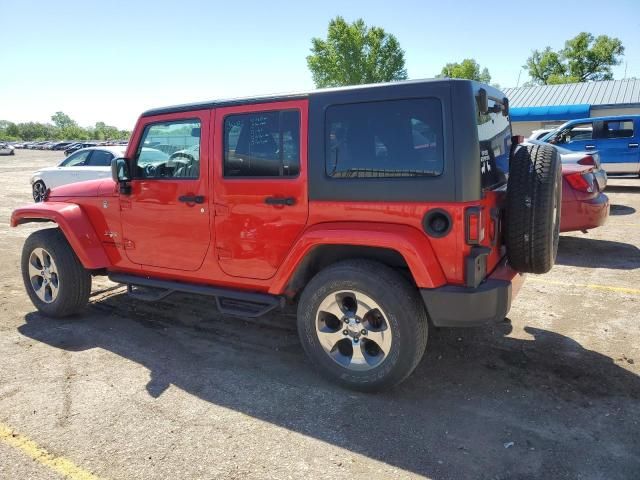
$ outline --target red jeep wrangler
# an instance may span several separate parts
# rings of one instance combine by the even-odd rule
[[[87,303],[93,275],[108,275],[111,280],[124,284],[135,299],[156,301],[175,291],[213,296],[222,313],[256,317],[288,303],[297,303],[299,336],[309,358],[324,374],[346,386],[363,390],[378,390],[398,384],[413,371],[426,349],[428,324],[446,327],[476,325],[504,319],[523,278],[519,272],[546,272],[552,267],[557,252],[561,190],[560,163],[554,146],[512,145],[508,100],[497,89],[471,81],[442,79],[324,90],[301,94],[202,103],[149,110],[140,117],[124,157],[112,161],[113,178],[72,184],[52,189],[44,202],[16,209],[11,218],[12,227],[27,222],[53,221],[58,227],[37,231],[26,240],[21,261],[27,293],[39,311],[54,318],[79,313]]]

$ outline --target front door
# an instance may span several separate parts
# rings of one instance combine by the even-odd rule
[[[273,276],[306,224],[308,212],[307,183],[307,100],[219,108],[215,110],[214,175],[216,252],[221,269],[229,275],[257,279],[267,279]]]
[[[127,256],[132,262],[143,265],[190,271],[196,270],[202,265],[210,243],[210,235],[208,185],[208,139],[210,110],[199,111],[149,117],[138,131],[128,151],[132,168],[131,195],[120,195],[123,242]]]

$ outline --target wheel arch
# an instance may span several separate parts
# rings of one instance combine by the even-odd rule
[[[415,285],[420,288],[433,288],[447,283],[444,274],[429,241],[423,233],[413,227],[391,224],[359,223],[345,223],[319,225],[309,229],[302,234],[274,277],[269,293],[295,297],[315,274],[332,264],[345,259],[369,259],[377,261],[400,271]]]
[[[17,209],[12,212],[10,224],[13,228],[26,223],[43,222],[51,222],[58,226],[73,249],[85,269],[92,270],[107,268],[110,263],[107,255],[91,223],[78,204],[59,202],[45,202],[32,204]]]

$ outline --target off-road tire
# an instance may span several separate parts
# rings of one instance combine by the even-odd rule
[[[505,224],[505,239],[509,263],[516,271],[540,274],[548,272],[554,265],[558,249],[560,222],[562,186],[561,159],[557,151],[552,145],[538,145],[525,144],[516,146],[510,163]]]
[[[38,230],[27,238],[23,247],[21,262],[23,281],[27,292],[34,306],[44,315],[57,318],[69,316],[80,313],[86,306],[91,292],[92,277],[89,271],[84,268],[61,231],[57,228]],[[56,298],[51,303],[47,303],[40,299],[32,286],[29,271],[29,263],[32,252],[39,248],[44,249],[48,252],[56,264],[59,280],[59,287]]]
[[[427,314],[417,289],[397,272],[383,264],[365,259],[358,259],[339,262],[328,267],[316,274],[305,288],[298,303],[297,320],[299,337],[307,355],[315,367],[327,378],[345,387],[356,390],[369,392],[385,390],[399,384],[411,374],[423,356],[427,344],[428,332]],[[391,347],[387,356],[382,363],[366,371],[352,371],[334,361],[327,353],[320,344],[316,330],[317,315],[321,302],[331,294],[344,290],[361,292],[375,301],[382,309],[392,333]]]

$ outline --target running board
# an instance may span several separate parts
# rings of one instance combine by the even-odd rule
[[[113,273],[108,276],[110,280],[117,283],[126,284],[128,293],[134,298],[145,301],[157,301],[164,298],[173,293],[178,292],[189,293],[214,297],[219,311],[224,314],[248,317],[252,318],[261,316],[282,305],[284,298],[277,296],[260,293],[256,293],[197,284],[193,284],[169,280],[155,279],[125,274]],[[135,291],[134,286],[160,290],[156,293],[147,293]]]

